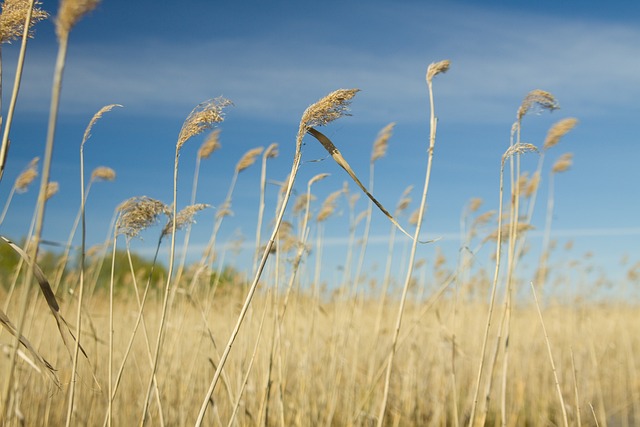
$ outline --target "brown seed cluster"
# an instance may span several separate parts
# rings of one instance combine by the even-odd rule
[[[248,168],[254,164],[257,158],[263,151],[263,147],[257,147],[246,152],[241,158],[238,162],[236,166],[236,172],[240,172]]]
[[[187,140],[211,128],[217,123],[222,122],[224,118],[223,113],[224,108],[233,104],[227,98],[219,97],[214,99],[206,101],[198,105],[189,115],[183,124],[178,139],[176,148],[178,152]]]
[[[371,163],[386,155],[387,150],[388,146],[388,142],[392,135],[393,128],[395,127],[395,122],[390,123],[380,130],[375,141],[374,141],[372,154],[371,159]]]
[[[210,155],[221,147],[219,140],[221,129],[214,129],[209,135],[201,146],[198,152],[198,158],[203,159],[207,159]]]
[[[554,96],[550,93],[542,90],[537,89],[530,92],[524,99],[518,110],[517,117],[518,121],[532,109],[536,106],[542,110],[546,109],[552,111],[558,109],[559,105]]]
[[[561,138],[565,135],[577,125],[578,120],[574,118],[568,118],[559,121],[552,126],[548,132],[544,142],[543,149],[547,149],[552,147],[558,144]]]
[[[131,198],[122,203],[117,209],[119,212],[119,217],[116,226],[117,230],[117,234],[123,234],[130,238],[137,237],[141,231],[156,223],[159,217],[162,213],[169,214],[169,209],[167,205],[155,199],[145,196]]]
[[[185,226],[194,223],[194,217],[196,213],[211,206],[207,204],[194,204],[186,207],[176,214],[176,230],[179,230]],[[169,235],[172,231],[173,225],[173,221],[170,219],[164,227],[162,231],[162,235]]]
[[[0,43],[8,43],[22,36],[24,30],[24,26],[30,5],[30,0],[5,0],[2,5],[2,11],[0,15]],[[34,4],[29,27],[29,37],[33,37],[32,28],[38,22],[47,18],[48,14],[40,8],[41,2],[37,1]]]
[[[116,176],[115,171],[111,168],[105,166],[101,166],[94,169],[91,175],[91,181],[98,180],[111,181],[115,180]]]
[[[66,38],[73,27],[83,16],[97,7],[99,0],[62,0],[58,11],[58,15],[56,19],[56,33],[59,39]]]
[[[434,63],[429,64],[426,77],[428,83],[431,84],[433,78],[437,75],[441,73],[445,73],[450,67],[450,60],[445,60]]]
[[[300,144],[305,133],[311,128],[317,126],[323,126],[343,116],[348,115],[347,111],[350,104],[351,100],[360,89],[340,89],[331,93],[306,109],[301,118],[297,140]]]

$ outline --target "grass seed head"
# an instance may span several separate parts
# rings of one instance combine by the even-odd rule
[[[539,152],[536,146],[532,144],[526,143],[518,143],[509,147],[505,153],[504,153],[502,161],[504,163],[507,159],[516,154],[523,154],[529,152]]]
[[[254,164],[257,158],[263,151],[263,147],[257,147],[246,152],[238,162],[236,166],[236,172],[240,172],[248,168]]]
[[[194,204],[186,207],[176,214],[176,230],[182,229],[186,225],[195,223],[194,217],[196,213],[211,206],[207,204]],[[173,221],[171,218],[164,227],[162,231],[162,235],[169,235],[172,231],[173,225]]]
[[[37,167],[39,161],[39,157],[35,157],[29,164],[25,169],[17,178],[15,182],[15,188],[18,193],[22,193],[27,191],[28,187],[35,179],[38,176]]]
[[[371,163],[386,155],[387,150],[388,146],[388,142],[392,135],[392,133],[395,123],[390,123],[380,130],[375,141],[374,141],[372,154],[371,159]]]
[[[441,73],[445,73],[450,67],[450,60],[443,60],[429,65],[427,71],[426,78],[428,83],[431,84],[433,78],[437,75]]]
[[[214,129],[209,135],[201,146],[198,152],[198,158],[202,159],[206,159],[210,157],[210,155],[221,147],[219,140],[219,136],[221,131],[220,129]]]
[[[45,200],[48,200],[56,194],[59,190],[59,183],[54,181],[52,182],[48,182],[47,185],[45,193]]]
[[[360,89],[339,89],[329,94],[307,108],[303,114],[300,123],[297,139],[298,144],[301,144],[302,139],[309,128],[317,126],[323,126],[348,114],[348,108],[352,99]]]
[[[334,192],[329,195],[325,200],[322,205],[319,213],[316,218],[317,222],[322,222],[324,221],[335,212],[337,199],[344,193],[342,189]]]
[[[159,217],[162,213],[169,214],[169,209],[167,205],[155,199],[145,196],[140,197],[133,197],[120,204],[117,208],[119,212],[119,217],[116,226],[117,230],[117,234],[123,234],[130,238],[138,236],[141,231],[156,223]]]
[[[278,148],[278,144],[276,143],[271,143],[264,152],[264,157],[267,158],[274,158],[278,156],[279,154]]]
[[[24,29],[24,25],[28,11],[31,6],[29,0],[5,0],[2,5],[2,10],[0,14],[0,43],[8,43],[22,36]],[[37,1],[33,4],[33,9],[29,26],[29,31],[28,36],[33,37],[32,27],[38,22],[47,18],[48,14],[40,8],[41,2]]]
[[[94,169],[91,175],[91,180],[98,180],[111,181],[115,180],[116,176],[115,172],[112,168],[101,166]]]
[[[472,198],[469,202],[468,209],[470,213],[474,213],[475,212],[480,208],[484,201],[480,198]]]
[[[552,167],[551,173],[560,173],[565,172],[571,168],[573,161],[573,153],[565,153],[560,157]]]
[[[96,8],[100,0],[61,0],[57,18],[56,19],[56,33],[59,39],[66,38],[71,30],[80,19],[86,14]]]
[[[524,99],[518,110],[517,117],[518,121],[532,109],[537,106],[539,109],[552,111],[558,109],[559,105],[554,96],[550,93],[542,90],[537,89],[530,92]]]
[[[82,146],[88,140],[91,135],[91,131],[96,122],[101,118],[103,114],[110,111],[116,107],[122,107],[122,105],[116,104],[110,104],[112,105],[107,105],[103,107],[96,113],[94,115],[90,121],[85,131],[82,142]]]
[[[543,149],[545,150],[554,146],[558,144],[561,138],[565,135],[577,125],[578,120],[574,118],[568,118],[559,121],[552,126],[548,132],[544,142]]]
[[[184,122],[179,135],[176,147],[178,152],[187,140],[211,128],[216,124],[224,120],[223,109],[233,103],[227,99],[222,97],[218,97],[204,102],[195,107]]]

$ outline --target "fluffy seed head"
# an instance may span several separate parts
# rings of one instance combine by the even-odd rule
[[[59,190],[59,183],[54,181],[52,182],[47,183],[47,185],[45,193],[45,200],[48,200],[56,194]]]
[[[536,146],[532,144],[526,143],[518,143],[513,145],[504,153],[502,161],[505,161],[512,156],[516,154],[523,154],[529,152],[539,152]]]
[[[565,153],[560,157],[552,167],[552,173],[560,173],[569,170],[572,165],[573,153]]]
[[[223,113],[224,108],[233,104],[227,98],[219,97],[204,102],[195,107],[184,122],[179,135],[176,148],[179,151],[187,140],[211,128],[217,123],[222,122],[224,118]]]
[[[116,176],[115,172],[112,168],[101,166],[94,169],[91,175],[91,180],[100,180],[111,181],[115,180]]]
[[[169,208],[163,203],[155,199],[144,196],[131,198],[120,204],[117,208],[119,212],[119,217],[116,226],[117,230],[117,234],[123,234],[130,238],[136,237],[144,229],[156,223],[160,214],[164,213],[169,215]]]
[[[88,140],[91,135],[91,131],[96,122],[101,118],[103,114],[110,111],[116,107],[122,107],[122,105],[116,104],[110,104],[112,105],[107,105],[103,107],[96,113],[94,115],[90,121],[85,131],[82,142],[82,146]]]
[[[325,200],[322,205],[319,213],[316,218],[318,222],[322,222],[326,220],[330,215],[332,215],[335,210],[336,206],[336,202],[338,198],[343,192],[343,190],[337,190],[329,195]]]
[[[380,130],[375,141],[374,141],[372,154],[371,159],[371,163],[386,155],[389,140],[392,135],[392,132],[395,125],[395,122],[390,123]]]
[[[469,203],[468,211],[472,213],[475,212],[480,208],[483,203],[483,200],[480,198],[472,198]]]
[[[525,197],[529,198],[530,197],[537,191],[540,181],[540,174],[537,170],[531,177],[528,181],[523,193]]]
[[[426,78],[428,83],[431,84],[433,78],[437,75],[441,73],[445,73],[449,69],[450,65],[450,60],[444,60],[434,63],[430,64],[427,71]]]
[[[220,129],[214,129],[209,135],[201,146],[198,152],[198,158],[203,159],[210,157],[210,155],[221,147],[219,140],[219,136],[221,131]]]
[[[186,207],[176,214],[176,230],[180,230],[182,228],[186,225],[191,224],[195,222],[194,217],[196,213],[211,206],[207,204],[194,204]],[[162,231],[162,235],[169,235],[172,231],[173,225],[173,221],[171,218],[164,227]]]
[[[17,178],[14,185],[17,192],[20,193],[27,191],[28,187],[35,179],[38,176],[37,167],[39,161],[39,157],[35,157],[29,164],[25,169]]]
[[[320,173],[311,178],[308,183],[308,186],[310,186],[316,182],[321,180],[331,175],[327,173]]]
[[[329,94],[314,104],[308,107],[303,114],[300,123],[297,139],[298,144],[301,144],[302,139],[309,128],[317,126],[323,126],[341,117],[349,114],[347,113],[351,100],[360,89],[339,89]]]
[[[558,144],[561,138],[577,125],[578,120],[574,118],[568,118],[559,121],[552,126],[548,132],[546,138],[544,142],[543,149],[545,150],[554,146]]]
[[[84,15],[96,8],[100,0],[61,0],[60,6],[58,11],[58,15],[56,19],[56,33],[59,39],[66,38],[73,27]]]
[[[530,92],[524,99],[518,110],[517,117],[518,121],[520,121],[524,115],[528,113],[532,108],[537,106],[541,110],[546,110],[552,111],[558,109],[559,105],[554,96],[550,93],[542,90],[537,89]]]
[[[236,166],[236,172],[240,172],[246,169],[255,163],[256,159],[263,151],[263,147],[257,147],[246,152],[238,162]]]
[[[30,4],[30,0],[5,0],[2,5],[2,10],[0,16],[0,43],[8,43],[22,36],[24,29],[24,25]],[[48,14],[40,8],[41,2],[37,1],[33,4],[33,9],[29,26],[29,37],[33,37],[32,27],[38,22],[47,18]]]

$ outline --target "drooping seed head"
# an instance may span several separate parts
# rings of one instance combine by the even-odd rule
[[[86,14],[96,8],[100,0],[61,0],[56,21],[56,33],[59,39],[66,38],[77,22]]]
[[[196,213],[211,206],[207,204],[194,204],[186,207],[176,214],[176,230],[180,230],[185,226],[189,224],[193,224],[195,222],[194,217]],[[173,224],[173,220],[170,218],[163,228],[162,235],[167,235],[172,232]]]
[[[133,197],[125,201],[118,206],[119,217],[116,225],[117,235],[124,234],[129,238],[134,238],[143,230],[156,223],[161,213],[170,214],[170,210],[168,206],[158,200],[144,196],[139,197]]]
[[[551,173],[560,173],[565,172],[571,168],[573,161],[573,153],[565,153],[560,157],[552,167]]]
[[[263,151],[263,147],[257,147],[246,152],[241,158],[238,162],[236,166],[236,172],[240,172],[248,168],[254,164],[257,158]]]
[[[343,116],[348,115],[348,108],[352,99],[360,89],[339,89],[329,94],[307,108],[303,114],[300,123],[297,138],[297,144],[301,144],[302,139],[307,131],[311,128],[317,126],[323,126]]]
[[[542,90],[537,89],[530,92],[524,99],[518,110],[517,115],[518,122],[521,121],[522,117],[528,113],[532,108],[536,107],[542,110],[547,110],[552,111],[558,109],[559,105],[554,96],[550,93]]]
[[[558,144],[561,138],[565,135],[577,125],[578,120],[574,118],[568,118],[559,121],[552,126],[548,132],[544,142],[543,149],[545,150],[554,146]]]
[[[31,7],[29,0],[5,0],[2,5],[2,10],[0,16],[0,43],[8,43],[22,36],[24,31],[24,26],[29,8]],[[46,19],[49,15],[39,7],[42,3],[39,1],[34,2],[29,28],[28,36],[33,38],[33,26],[38,22]]]
[[[325,200],[322,205],[319,213],[316,218],[317,222],[322,222],[326,220],[330,216],[333,214],[336,208],[336,202],[338,198],[343,194],[343,190],[337,190],[329,195]]]
[[[443,60],[429,65],[427,70],[426,79],[429,84],[431,84],[433,78],[437,75],[441,73],[445,73],[449,69],[450,65],[450,60]]]
[[[112,168],[101,166],[94,169],[91,175],[91,180],[98,180],[111,181],[115,180],[116,176],[115,172]]]
[[[91,135],[91,131],[96,122],[101,118],[103,114],[110,111],[116,107],[123,107],[119,104],[110,104],[112,105],[107,105],[103,107],[96,113],[94,115],[90,121],[85,131],[82,142],[82,146],[88,140]]]
[[[210,157],[210,155],[221,147],[219,140],[219,136],[221,131],[220,129],[214,129],[209,135],[201,146],[198,152],[198,158],[202,159],[206,159]]]
[[[395,122],[390,123],[380,130],[375,141],[374,141],[371,159],[371,163],[386,155],[389,140],[392,135],[392,132],[395,125]]]
[[[264,152],[264,154],[263,154],[265,158],[274,158],[278,156],[279,154],[278,148],[278,144],[276,143],[271,143]]]
[[[316,182],[321,180],[331,175],[328,173],[320,173],[311,178],[308,183],[308,186],[310,186]]]
[[[539,152],[536,146],[532,144],[528,143],[518,143],[511,146],[507,150],[504,154],[502,160],[503,163],[509,158],[514,155],[519,154],[523,154],[529,152]]]
[[[484,201],[480,198],[472,198],[469,202],[468,209],[470,213],[474,213],[475,212],[480,208]]]
[[[524,191],[524,196],[528,198],[532,196],[537,190],[539,186],[540,180],[540,174],[537,170],[531,177],[528,181],[527,185]]]
[[[184,122],[179,135],[176,147],[178,152],[187,140],[211,128],[216,124],[224,120],[223,109],[233,103],[227,99],[222,97],[218,97],[204,102],[195,107]]]

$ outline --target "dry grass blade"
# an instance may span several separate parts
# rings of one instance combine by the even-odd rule
[[[313,128],[308,128],[307,132],[319,141],[332,157],[349,175],[352,179],[386,217],[405,235],[413,240],[415,238],[404,230],[396,220],[372,194],[368,191],[355,174],[350,166],[332,142],[325,135]],[[422,243],[429,243],[427,242],[419,242]]]
[[[29,0],[5,0],[2,5],[2,11],[0,15],[0,43],[5,43],[13,41],[22,35],[24,31],[24,25],[27,18],[27,14],[31,5]],[[38,22],[48,18],[48,13],[39,8],[42,2],[34,1],[29,27],[29,37],[33,37],[32,27]]]
[[[67,331],[75,341],[76,339],[66,321],[59,312],[59,306],[54,293],[48,281],[39,266],[30,259],[30,258],[20,247],[10,240],[3,236],[0,236],[0,238],[5,242],[23,259],[26,264],[30,266],[39,285],[46,302],[56,321],[57,326],[65,346],[70,350],[68,343],[62,328],[63,324]],[[83,348],[80,346],[82,352],[87,358],[87,355]]]
[[[195,107],[184,122],[179,135],[176,148],[178,152],[185,142],[192,137],[197,135],[214,126],[215,123],[222,122],[224,118],[223,113],[224,108],[233,104],[230,100],[222,97],[218,97],[204,102]]]
[[[548,132],[543,145],[543,149],[545,150],[554,146],[558,144],[561,138],[565,135],[571,130],[578,124],[578,120],[575,118],[568,118],[559,121],[552,126]]]
[[[32,365],[37,371],[40,371],[39,366],[44,368],[45,372],[47,372],[53,380],[57,387],[60,388],[60,383],[55,373],[55,369],[47,360],[42,357],[25,337],[21,333],[18,337],[18,332],[16,328],[5,313],[0,308],[0,324],[12,335],[17,338],[22,345],[31,355],[38,364]],[[22,357],[27,361],[32,363],[29,359]]]

